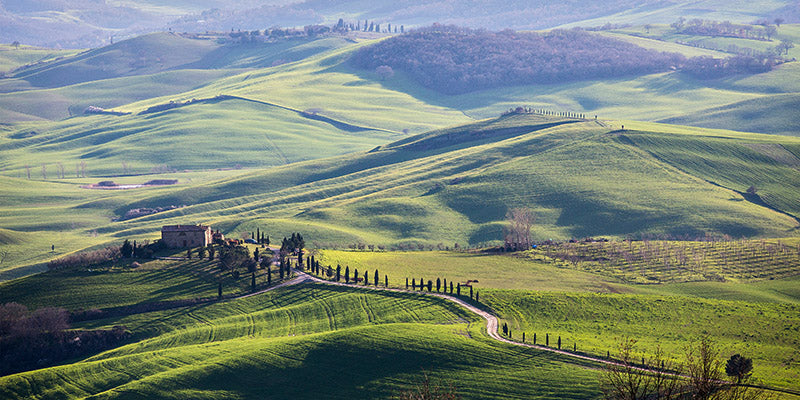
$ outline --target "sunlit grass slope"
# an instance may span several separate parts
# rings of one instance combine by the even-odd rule
[[[18,47],[8,44],[0,44],[0,72],[8,73],[13,70],[29,64],[41,63],[53,60],[57,58],[70,56],[75,54],[80,50],[60,50],[34,47],[22,45]]]
[[[481,299],[507,320],[515,335],[520,336],[523,330],[531,337],[536,332],[538,341],[543,342],[545,334],[549,332],[551,345],[555,345],[556,338],[560,335],[564,347],[572,348],[576,342],[578,349],[601,356],[609,351],[613,354],[623,338],[636,338],[641,354],[653,354],[657,344],[677,359],[682,359],[685,347],[701,335],[709,335],[723,351],[721,357],[725,359],[736,353],[752,357],[756,366],[754,377],[770,385],[798,390],[800,371],[792,360],[800,356],[798,352],[800,322],[797,304],[732,301],[685,297],[612,294],[585,294],[551,293],[496,290],[481,290]]]
[[[578,120],[532,114],[516,114],[414,136],[364,152],[259,170],[187,174],[197,182],[181,179],[179,186],[98,192],[76,188],[70,179],[39,183],[9,177],[14,197],[2,220],[8,229],[27,231],[58,228],[69,232],[75,217],[66,210],[82,216],[81,230],[109,240],[157,235],[161,224],[209,223],[234,236],[261,227],[278,237],[297,231],[309,232],[307,242],[326,247],[360,243],[392,245],[422,243],[466,244],[495,243],[501,240],[506,211],[515,207],[530,207],[537,218],[532,234],[538,239],[601,236],[621,237],[659,234],[696,237],[706,233],[739,237],[783,237],[796,235],[796,216],[797,178],[793,165],[799,142],[796,138],[645,123],[621,122]],[[180,137],[161,135],[156,128],[140,133],[135,126],[131,135],[117,138],[102,131],[87,135],[79,131],[57,139],[47,135],[5,141],[9,154],[16,154],[10,147],[15,141],[27,141],[34,147],[67,155],[95,142],[94,160],[125,156],[119,143],[139,143],[131,148],[143,148],[146,139],[170,143],[189,161],[205,167],[202,148],[213,147],[230,153],[225,160],[233,166],[238,161],[234,143],[209,143],[187,130],[183,137],[192,147],[180,147]],[[251,142],[262,151],[274,151],[263,165],[280,164],[280,151],[294,150],[295,157],[307,156],[316,139],[306,131],[285,139],[284,146],[269,147],[267,139]],[[186,206],[121,222],[108,221],[134,208]],[[197,103],[167,112],[143,116],[145,121],[161,118],[184,118],[188,127],[198,123],[182,111],[207,104]],[[146,150],[136,150],[134,159],[149,159],[170,165],[177,156],[155,149],[148,155]],[[222,102],[288,114],[289,110],[234,98]],[[356,143],[361,133],[343,131],[341,143]],[[337,150],[319,136],[319,149]],[[41,173],[38,163],[29,158],[33,176]],[[107,172],[120,172],[122,166],[109,161]],[[66,200],[55,204],[44,199],[68,195]],[[750,185],[758,187],[757,197],[745,193]],[[89,159],[88,169],[103,168]],[[129,168],[143,168],[132,161]]]
[[[137,332],[141,326],[148,339],[112,350],[76,363],[0,378],[3,395],[19,398],[41,398],[51,396],[115,398],[137,396],[152,398],[285,398],[388,398],[418,382],[425,373],[434,379],[453,383],[464,398],[591,398],[597,396],[596,372],[545,353],[518,349],[495,343],[481,334],[481,324],[472,316],[446,301],[410,294],[379,294],[351,289],[327,288],[314,285],[286,289],[242,300],[171,312],[144,314],[117,321],[103,321],[109,324],[122,323]]]
[[[57,60],[33,65],[19,70],[0,83],[3,94],[0,98],[0,108],[8,116],[7,121],[18,121],[22,115],[32,118],[36,117],[57,120],[76,115],[81,115],[87,106],[110,108],[155,97],[175,95],[203,86],[221,78],[257,68],[263,68],[304,59],[312,55],[352,44],[343,38],[304,39],[288,39],[273,43],[245,44],[221,44],[212,39],[198,39],[174,34],[156,33],[138,37],[69,57],[62,57]]]

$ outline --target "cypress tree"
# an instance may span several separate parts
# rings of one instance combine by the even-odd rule
[[[368,271],[365,271],[364,274],[364,285],[367,286],[369,285],[369,276]]]
[[[357,269],[358,268],[354,269],[353,280],[354,280],[354,284],[358,284],[357,283],[359,276],[359,274]]]
[[[502,330],[503,328],[503,333],[504,335],[508,335],[508,327],[506,323],[504,321],[503,325]]]
[[[135,258],[137,255],[136,256],[137,248],[137,244],[135,239],[133,242],[132,251],[131,255]],[[52,248],[53,250],[55,249],[53,248]]]
[[[577,345],[575,342],[573,345],[573,352],[577,352]]]
[[[432,290],[433,282],[430,280],[428,280],[427,285],[428,291],[431,292]]]
[[[450,283],[450,293],[452,296],[454,287],[452,282],[452,280]]]
[[[559,350],[560,348],[561,350],[561,338],[562,337],[558,336],[557,345]]]
[[[256,282],[255,272],[252,273],[251,282],[251,289],[255,292]]]
[[[408,278],[406,278],[405,283],[405,289],[407,290],[409,285]]]
[[[479,302],[479,292],[476,291],[475,301],[478,302]]]
[[[279,275],[280,279],[283,279],[284,277],[284,270],[285,266],[283,265],[286,263],[281,263],[281,265],[279,267]]]
[[[385,278],[384,281],[384,287],[388,287],[388,275],[385,275],[384,278]]]
[[[533,342],[534,346],[535,345],[537,341],[536,337],[536,333],[534,333]]]
[[[436,285],[437,293],[440,292],[441,286],[441,279],[439,278],[437,278]]]
[[[345,273],[345,281],[348,285],[349,283],[350,275],[349,266],[346,266]]]
[[[545,346],[549,346],[549,333],[546,333],[546,342]]]
[[[424,281],[422,278],[420,279],[419,290],[422,291],[424,290]]]
[[[411,282],[412,288],[412,290],[416,290],[416,283],[414,278],[412,278],[412,284]]]
[[[470,299],[474,298],[473,297],[473,287],[471,286],[469,286],[470,290]]]
[[[259,228],[257,226],[256,237],[255,235],[255,239],[259,244],[261,241],[261,233]]]
[[[523,332],[522,335],[522,343],[525,343],[525,332]]]
[[[379,283],[379,273],[377,269],[376,268],[374,275],[374,285],[377,287]]]
[[[336,282],[338,282],[340,281],[341,269],[340,265],[337,264],[336,273]]]
[[[447,293],[447,287],[448,287],[446,278],[443,279],[443,284],[444,292]]]
[[[460,281],[457,285],[457,295],[460,296],[461,294],[461,288]]]

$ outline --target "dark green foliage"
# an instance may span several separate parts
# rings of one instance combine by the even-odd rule
[[[412,278],[412,283],[411,281],[412,289],[412,290],[416,290],[416,282],[414,278]]]
[[[744,357],[739,354],[735,354],[726,362],[725,371],[727,375],[736,379],[736,383],[739,384],[751,375],[753,367],[751,359]]]
[[[253,255],[253,259],[258,262],[260,253],[258,248],[257,247],[254,251]]]
[[[271,285],[272,278],[271,277],[272,274],[270,265],[267,265],[266,269],[267,281],[268,286]]]
[[[433,282],[430,280],[428,280],[427,284],[427,288],[429,292],[433,292],[432,291]]]
[[[208,258],[209,260],[213,260],[215,256],[216,251],[213,245],[212,244],[208,244],[210,245],[207,245],[208,253]]]
[[[522,334],[522,341],[524,344],[525,340],[526,335],[524,331]]]
[[[376,269],[374,273],[374,285],[377,287],[379,284],[379,273],[377,269]]]
[[[349,284],[350,276],[349,266],[346,266],[345,271],[345,276],[344,274],[345,282]]]
[[[364,274],[364,285],[367,286],[369,285],[369,275],[368,271],[365,271]]]
[[[533,341],[534,346],[537,342],[537,338],[536,333],[535,334],[534,332]]]
[[[473,288],[470,284],[469,288],[470,290],[470,299],[474,298],[473,297]]]
[[[408,290],[409,284],[408,278],[406,278],[405,281],[405,289]]]
[[[450,285],[450,294],[453,294],[454,286],[453,287],[453,283],[451,280]]]
[[[256,285],[256,279],[255,272],[252,272],[251,279],[251,290],[254,291],[255,291]]]
[[[441,288],[441,280],[442,279],[438,278],[436,280],[436,288],[437,292],[440,292]]]
[[[249,248],[242,246],[235,246],[231,247],[227,246],[223,246],[220,251],[220,263],[223,269],[234,269],[242,266],[245,262],[250,260]]]
[[[546,333],[546,339],[545,346],[549,346],[549,333]]]
[[[359,274],[357,267],[356,269],[355,267],[353,276],[354,284],[358,284]]]
[[[199,246],[197,250],[197,257],[198,259],[202,259],[206,258],[207,254],[207,250],[205,246]]]
[[[339,282],[341,277],[341,266],[337,264],[336,271],[336,282]]]
[[[504,335],[508,335],[508,328],[507,323],[504,322],[502,327],[503,333]]]
[[[388,287],[388,275],[385,275],[384,278],[384,286],[387,287]]]
[[[131,258],[131,257],[133,253],[133,247],[129,241],[128,239],[125,239],[122,246],[120,248],[120,254],[125,258]]]
[[[561,338],[562,337],[558,336],[557,343],[558,349],[561,349]],[[643,363],[644,365],[644,362]]]
[[[457,285],[457,295],[460,296],[461,294],[461,288],[460,281]]]

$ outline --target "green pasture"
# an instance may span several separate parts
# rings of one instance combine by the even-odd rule
[[[543,343],[546,334],[550,334],[550,346],[556,346],[558,335],[562,340],[562,347],[572,348],[575,343],[579,350],[601,356],[610,351],[613,356],[623,338],[637,339],[639,354],[648,358],[658,344],[677,360],[682,360],[686,347],[702,335],[710,335],[721,350],[721,356],[725,359],[736,353],[754,358],[754,377],[770,385],[797,390],[799,371],[796,364],[800,324],[797,304],[751,302],[705,299],[686,297],[615,294],[527,292],[502,290],[482,290],[480,299],[507,321],[515,338],[520,339],[522,331],[526,332],[526,341],[536,333],[538,343]]]
[[[445,301],[412,294],[382,294],[355,289],[302,285],[245,299],[172,311],[143,314],[117,320],[97,321],[101,324],[125,324],[129,329],[148,338],[77,362],[0,378],[3,396],[26,398],[94,396],[101,398],[114,398],[134,395],[152,398],[261,398],[268,396],[304,398],[389,398],[410,387],[427,375],[436,382],[452,383],[463,398],[590,398],[599,395],[595,370],[584,368],[585,364],[547,353],[500,344],[484,337],[481,331],[483,324],[459,307]]]
[[[33,64],[49,62],[64,57],[68,57],[76,54],[81,50],[64,50],[41,48],[23,45],[17,47],[10,44],[0,44],[0,72],[7,74],[11,73],[14,69]]]
[[[384,275],[388,276],[390,287],[405,288],[405,279],[408,278],[410,288],[412,278],[418,284],[421,278],[424,282],[431,280],[435,284],[437,278],[445,279],[449,282],[465,284],[468,280],[479,281],[473,285],[476,289],[491,288],[518,289],[544,291],[572,291],[613,292],[630,290],[612,279],[607,279],[600,275],[571,270],[560,265],[543,263],[510,256],[485,254],[469,252],[435,251],[366,251],[320,250],[315,258],[324,266],[331,265],[334,270],[340,264],[343,275],[345,268],[349,267],[351,275],[356,268],[362,276],[364,272],[369,272],[371,278],[376,268],[379,272],[382,284]]]
[[[52,178],[58,172],[57,154],[78,154],[85,145],[96,143],[94,151],[104,164],[87,159],[85,169],[117,175],[125,171],[148,172],[142,158],[165,163],[150,172],[173,169],[175,156],[142,146],[146,140],[172,142],[188,163],[206,167],[202,147],[217,148],[233,167],[244,150],[206,141],[201,133],[186,132],[185,141],[197,139],[191,147],[179,147],[180,138],[160,135],[156,128],[139,133],[140,127],[131,126],[135,133],[118,137],[99,129],[88,135],[74,128],[69,136],[46,134],[2,141],[9,155],[20,154],[13,177],[4,178],[0,227],[17,232],[63,231],[76,240],[91,236],[86,246],[58,246],[61,252],[127,239],[157,238],[161,225],[196,223],[209,224],[233,236],[259,228],[276,238],[304,231],[310,247],[343,248],[360,243],[385,246],[474,245],[500,242],[508,208],[529,206],[537,217],[532,233],[537,240],[595,236],[618,237],[653,235],[702,237],[706,233],[742,238],[795,236],[797,221],[788,214],[796,215],[795,166],[800,144],[796,138],[638,122],[579,120],[522,113],[424,133],[358,153],[265,168],[171,172],[145,176],[71,178],[76,164],[64,162],[66,178]],[[178,185],[112,191],[83,189],[78,186],[111,179],[123,183],[141,183],[152,178],[178,178]],[[277,150],[294,148],[299,158],[315,146],[311,132],[297,127],[305,142],[287,136]],[[41,181],[41,161],[30,159],[13,142],[24,141],[46,153],[48,181]],[[133,208],[175,206],[181,208],[122,221],[117,220]],[[206,106],[200,103],[144,118],[184,118],[186,124],[206,125],[182,113],[187,109]],[[339,149],[319,137],[320,152],[347,151],[346,145]],[[365,141],[358,134],[342,130],[342,143]],[[247,108],[268,106],[236,99],[221,101]],[[757,186],[757,199],[744,193],[752,185]],[[124,147],[137,156],[120,158]],[[26,180],[26,160],[31,169],[31,180]],[[268,145],[262,140],[253,154]],[[275,163],[274,157],[258,162]]]

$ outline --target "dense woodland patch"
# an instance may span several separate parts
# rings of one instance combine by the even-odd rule
[[[353,57],[353,63],[360,68],[373,69],[384,77],[387,67],[403,71],[424,86],[448,94],[456,94],[496,87],[527,84],[551,84],[585,80],[642,75],[673,70],[679,70],[700,78],[710,78],[739,73],[756,73],[769,71],[774,61],[742,56],[726,60],[703,57],[687,59],[679,54],[646,49],[630,43],[580,30],[554,30],[542,33],[506,30],[494,32],[449,26],[434,25],[404,35],[396,36],[360,50]]]

